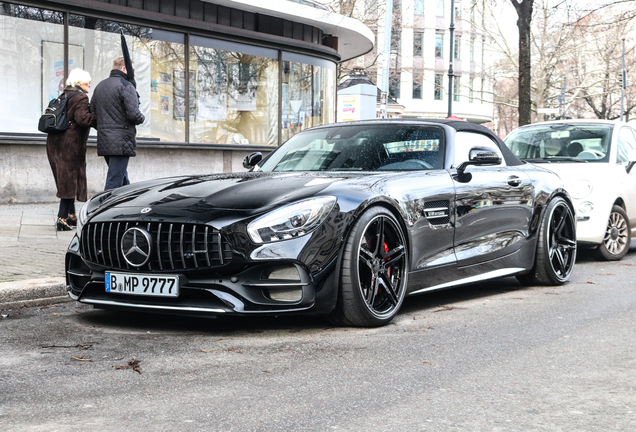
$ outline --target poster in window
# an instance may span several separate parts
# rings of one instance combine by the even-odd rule
[[[170,85],[171,83],[171,75],[165,72],[160,72],[160,79],[159,83],[162,85]]]
[[[218,121],[227,121],[227,74],[224,61],[220,58],[213,58],[213,59],[199,62],[198,67],[197,88],[198,118],[203,120]]]
[[[161,114],[169,114],[169,96],[161,96]]]
[[[256,97],[257,87],[257,64],[249,63],[230,63],[228,69],[229,80],[228,85],[228,108],[237,111],[257,111]]]
[[[43,56],[42,67],[42,111],[46,108],[50,100],[59,96],[65,88],[64,75],[64,43],[48,41],[42,41],[42,52]],[[69,47],[69,60],[68,71],[77,68],[84,68],[84,47],[80,45],[71,45]]]
[[[173,70],[173,116],[175,120],[185,121],[186,113],[185,91],[186,87],[185,78],[185,71],[181,70]],[[189,110],[190,120],[193,121],[196,119],[196,98],[195,81],[196,77],[195,72],[191,71],[189,74],[189,95],[190,105]]]

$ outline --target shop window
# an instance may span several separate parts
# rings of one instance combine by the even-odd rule
[[[310,127],[328,123],[335,121],[335,104],[334,100],[335,86],[335,70],[330,63],[298,54],[283,53],[282,111],[282,141],[285,141],[297,133]]]
[[[193,36],[191,40],[190,55],[190,81],[192,96],[191,105],[196,108],[195,116],[190,112],[190,141],[232,144],[278,144],[278,87],[279,75],[277,58],[278,51],[269,49],[250,47],[234,43]]]
[[[0,115],[3,119],[1,127],[1,132],[24,133],[39,133],[37,129],[37,121],[50,99],[57,97],[64,86],[64,30],[62,13],[31,7],[0,2],[0,44],[2,51],[0,58],[0,68],[4,73],[2,80],[6,90],[3,94],[4,102],[0,107]]]
[[[103,20],[71,15],[69,19],[69,63],[76,58],[84,58],[83,65],[79,66],[91,73],[93,90],[98,83],[110,75],[114,58],[121,56],[121,32],[124,32],[133,63],[135,74],[136,87],[140,100],[140,108],[146,118],[145,122],[137,127],[137,137],[153,138],[169,142],[186,142],[185,111],[185,38],[183,34]],[[196,107],[191,105],[190,116],[196,116]],[[192,81],[190,87],[190,95],[194,96]]]

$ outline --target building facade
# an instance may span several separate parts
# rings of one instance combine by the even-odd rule
[[[487,48],[487,36],[483,29],[483,13],[486,0],[455,0],[452,6],[450,0],[393,0],[393,19],[389,76],[389,95],[405,108],[402,117],[443,118],[448,116],[449,59],[452,55],[454,73],[452,95],[452,115],[477,123],[491,122],[493,118],[492,85],[488,71],[492,64]],[[377,41],[376,48],[357,63],[361,65],[372,63],[377,56],[374,69],[368,73],[378,83],[382,82],[383,55],[384,39],[384,16],[378,16],[375,30]],[[454,45],[452,54],[450,50],[450,13],[454,14]]]
[[[37,120],[49,101],[58,95],[70,70],[80,68],[91,73],[93,86],[109,75],[114,58],[121,55],[121,33],[125,36],[133,60],[141,108],[147,119],[138,129],[138,158],[145,161],[131,160],[131,177],[136,181],[163,175],[212,173],[242,169],[240,162],[245,154],[254,150],[268,151],[303,129],[335,121],[337,64],[368,52],[373,48],[373,33],[358,21],[336,14],[308,0],[115,0],[26,1],[0,2],[0,69],[3,74],[0,90],[5,102],[1,108],[0,137],[0,201],[30,202],[55,199],[55,190],[46,160],[45,136],[37,131]],[[94,131],[89,143],[88,171],[90,193],[102,190],[105,164],[94,156]]]

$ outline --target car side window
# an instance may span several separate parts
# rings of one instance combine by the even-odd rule
[[[636,139],[632,129],[628,127],[622,127],[619,132],[618,140],[617,155],[617,164],[625,164],[629,162],[628,156],[629,150],[636,150]]]
[[[498,154],[502,161],[500,165],[505,167],[505,162],[502,154],[496,142],[486,135],[478,133],[465,131],[458,131],[455,135],[455,143],[454,162],[453,167],[457,167],[463,162],[468,161],[470,149],[477,146],[480,147],[486,147],[493,150]]]

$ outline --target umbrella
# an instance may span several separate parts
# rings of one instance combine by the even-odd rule
[[[121,43],[124,60],[127,73],[128,80],[136,87],[136,83],[134,77],[134,72],[129,52],[125,38],[123,30],[121,32]]]

